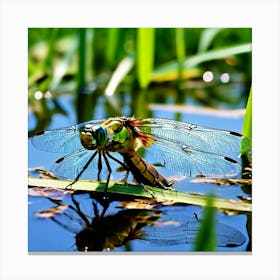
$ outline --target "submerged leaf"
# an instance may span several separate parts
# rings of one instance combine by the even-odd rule
[[[74,191],[68,190],[64,190],[53,188],[35,187],[33,187],[28,189],[28,194],[32,196],[46,197],[55,200],[61,200],[68,194],[72,193]]]
[[[36,216],[42,218],[50,218],[56,215],[57,214],[62,214],[68,207],[68,205],[66,204],[60,204],[60,205],[53,207],[49,209],[38,212],[35,213]]]
[[[143,209],[150,210],[155,209],[161,206],[165,205],[165,206],[174,204],[174,202],[170,200],[165,200],[154,198],[150,198],[152,199],[136,199],[132,201],[122,201],[119,207],[129,209]]]

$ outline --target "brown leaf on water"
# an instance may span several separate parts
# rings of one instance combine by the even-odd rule
[[[68,205],[66,204],[62,204],[57,206],[56,206],[49,209],[38,212],[35,212],[35,214],[37,217],[44,218],[50,218],[56,215],[57,214],[62,214],[68,207]]]
[[[51,179],[58,179],[58,177],[56,176],[51,172],[47,170],[37,167],[38,168],[30,168],[28,171],[29,175],[31,173],[35,173],[34,177],[35,176],[39,176],[40,178]]]
[[[252,197],[238,196],[237,197],[244,202],[252,203]]]
[[[251,185],[252,183],[252,179],[242,179],[244,178],[236,179],[220,179],[202,178],[197,178],[192,180],[189,182],[196,183],[214,184],[222,186],[228,186],[238,184],[244,184]]]
[[[72,193],[74,191],[69,190],[57,189],[51,188],[37,187],[33,187],[28,189],[28,194],[32,196],[46,197],[49,198],[56,200],[61,200],[67,195]]]
[[[132,201],[122,201],[119,207],[121,208],[132,209],[142,209],[151,210],[156,209],[161,206],[165,205],[172,205],[175,203],[170,200],[160,200],[156,198],[151,198],[149,199],[136,199]]]
[[[229,216],[234,216],[239,214],[242,212],[235,210],[223,209],[222,213],[223,212],[225,214]]]

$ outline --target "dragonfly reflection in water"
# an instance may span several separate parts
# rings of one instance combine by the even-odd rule
[[[223,130],[211,129],[188,123],[165,119],[156,118],[138,119],[131,117],[118,117],[105,120],[91,121],[60,129],[39,132],[32,139],[33,145],[39,149],[50,152],[60,152],[69,154],[57,160],[54,165],[52,170],[55,175],[74,180],[70,185],[74,184],[83,175],[87,173],[92,175],[96,172],[97,179],[101,181],[101,172],[104,165],[108,171],[107,177],[106,192],[112,171],[111,161],[115,161],[127,171],[125,181],[130,171],[138,183],[142,185],[148,185],[165,189],[174,189],[172,181],[167,179],[163,176],[136,151],[142,146],[154,156],[155,160],[162,166],[186,176],[194,176],[198,175],[209,176],[216,178],[234,176],[240,173],[240,164],[229,156],[239,153],[241,142],[243,138],[239,133]]]
[[[167,246],[176,245],[193,245],[200,225],[199,219],[192,217],[178,217],[178,215],[172,216],[169,211],[152,210],[138,209],[129,209],[121,210],[116,213],[102,216],[99,212],[97,200],[92,199],[92,203],[93,209],[89,211],[87,206],[85,213],[83,206],[79,204],[85,201],[84,194],[79,195],[71,194],[73,204],[69,205],[64,204],[62,201],[50,199],[56,206],[50,209],[42,211],[36,213],[36,216],[43,218],[49,218],[57,224],[75,235],[75,246],[78,251],[92,251],[113,250],[118,247],[126,245],[128,241],[135,240],[143,240],[157,246],[163,251],[169,250]],[[216,243],[217,247],[237,247],[243,245],[247,238],[238,230],[225,224],[217,222],[215,227],[216,229]],[[83,196],[79,199],[78,200],[78,196]]]

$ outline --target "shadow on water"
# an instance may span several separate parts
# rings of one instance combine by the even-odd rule
[[[195,239],[200,226],[200,220],[196,212],[191,215],[193,209],[187,210],[188,206],[185,206],[186,211],[179,205],[175,211],[159,207],[156,209],[119,209],[120,205],[111,213],[106,213],[107,208],[104,204],[102,196],[82,193],[78,194],[71,193],[67,193],[63,191],[38,188],[34,187],[29,189],[29,195],[43,198],[49,202],[50,208],[35,212],[36,219],[45,220],[50,220],[55,224],[65,230],[65,233],[73,234],[73,239],[76,243],[72,247],[74,251],[110,251],[120,247],[124,251],[134,251],[135,240],[139,243],[136,246],[143,246],[142,251],[149,250],[146,244],[152,244],[155,251],[170,251],[169,247],[178,245],[182,247],[187,251],[191,251],[195,243]],[[228,225],[218,222],[216,224],[216,243],[217,247],[232,248],[239,247],[245,243],[247,239],[240,231]],[[177,211],[186,212],[179,217]],[[35,250],[29,251],[40,251],[40,247]],[[70,201],[65,204],[64,199]],[[88,206],[83,205],[85,200]],[[62,238],[62,236],[58,236],[55,238]]]

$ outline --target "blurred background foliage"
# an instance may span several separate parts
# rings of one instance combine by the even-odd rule
[[[248,28],[30,28],[28,34],[28,86],[29,112],[35,116],[36,124],[29,132],[29,136],[33,135],[35,131],[47,128],[54,114],[67,114],[59,98],[65,95],[72,95],[77,115],[76,119],[77,123],[100,117],[96,112],[97,107],[102,103],[103,117],[122,115],[133,115],[138,118],[152,116],[151,104],[175,105],[180,104],[184,106],[191,105],[233,109],[240,108],[245,108],[251,86],[251,50],[252,30]],[[180,113],[175,117],[180,120]]]

